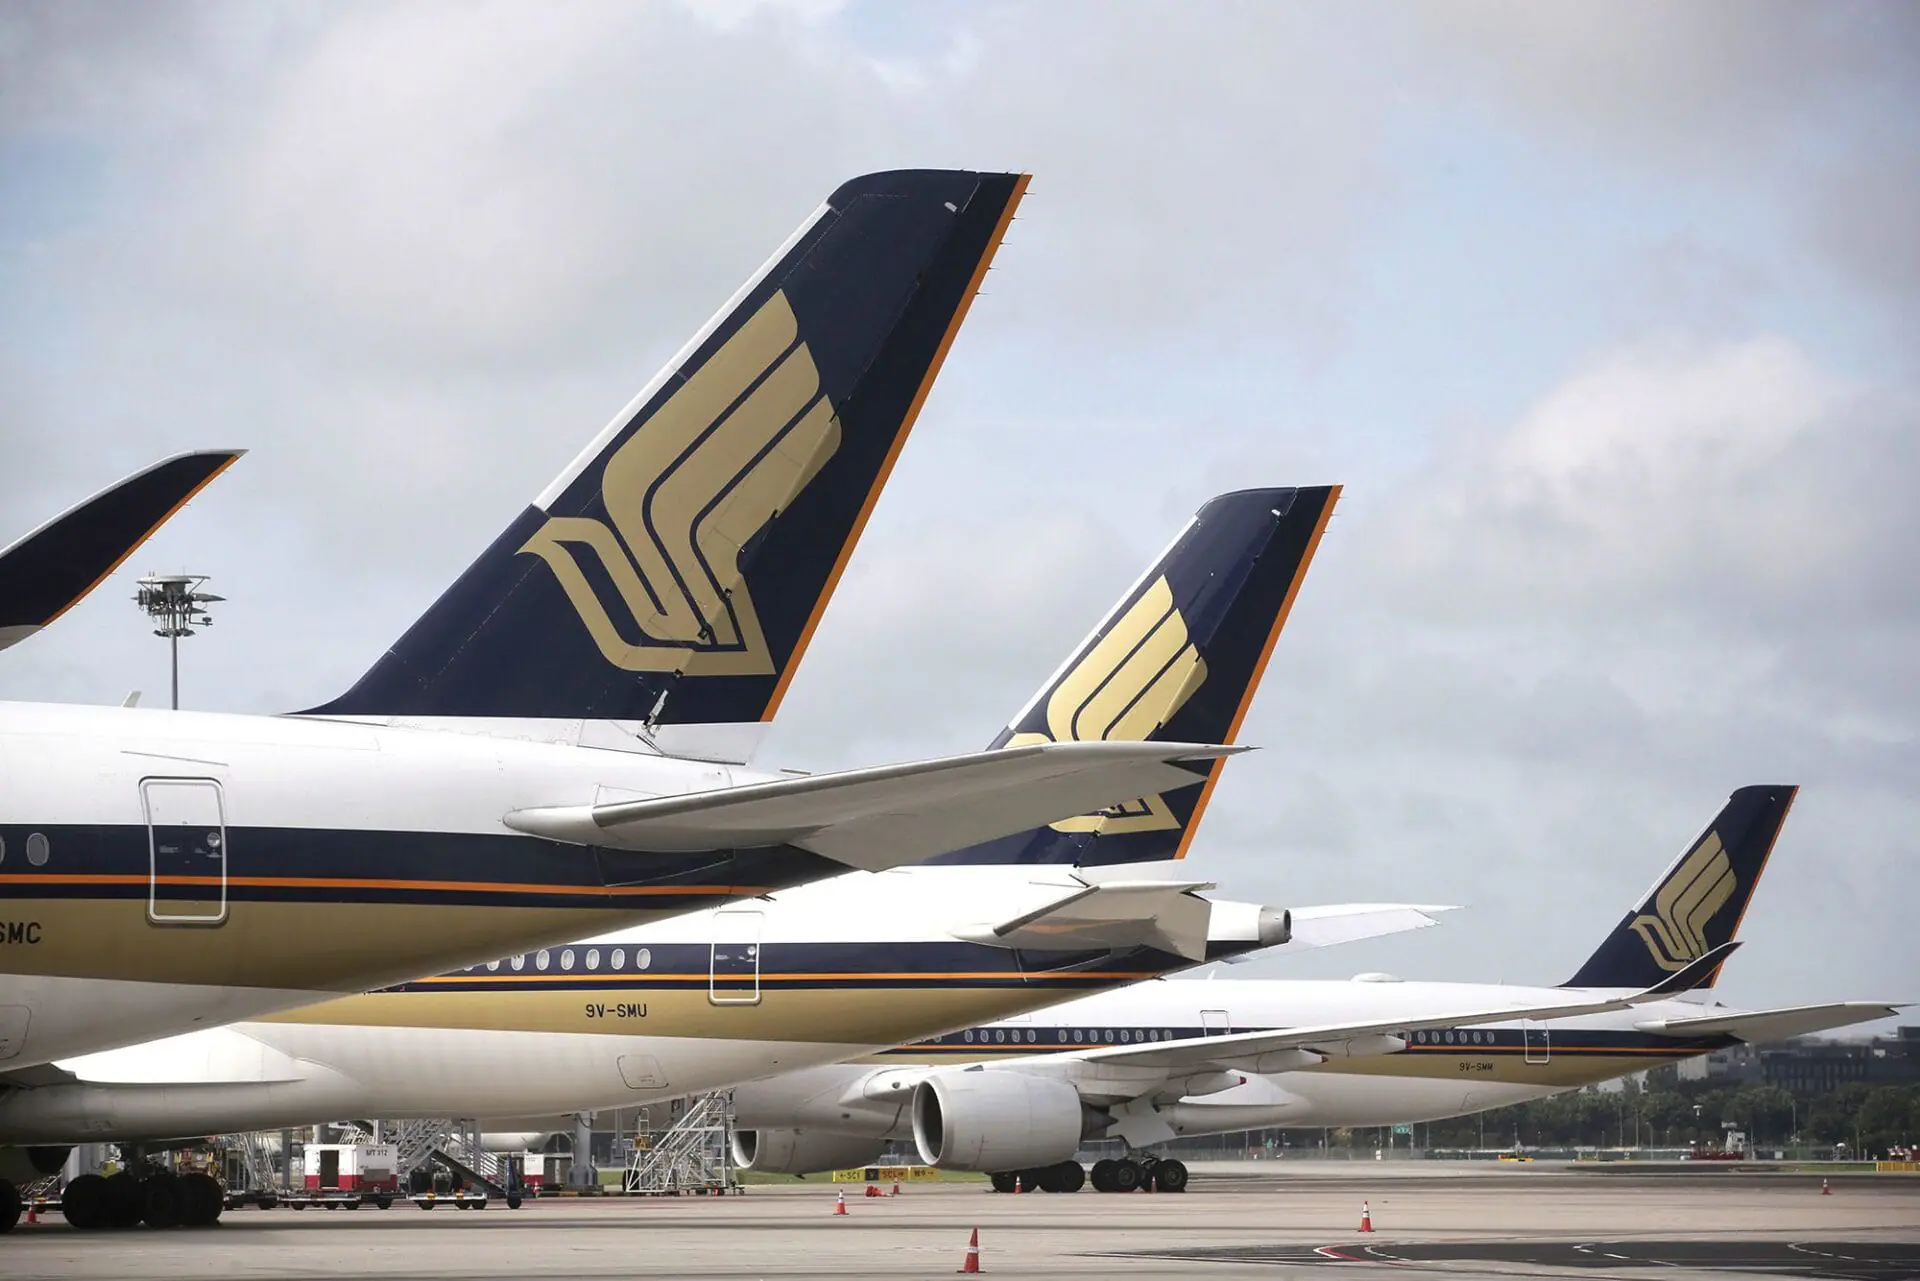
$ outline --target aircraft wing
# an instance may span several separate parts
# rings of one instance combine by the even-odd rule
[[[1636,993],[1591,996],[1554,1005],[1494,1007],[1449,1011],[1409,1018],[1311,1026],[1099,1048],[1059,1057],[1102,1068],[1151,1069],[1168,1076],[1209,1071],[1275,1072],[1312,1066],[1326,1059],[1392,1053],[1404,1047],[1402,1033],[1517,1020],[1551,1020],[1618,1011],[1690,989],[1740,945],[1736,942],[1714,949],[1659,984]]]
[[[514,830],[570,842],[644,852],[671,853],[790,844],[856,868],[879,871],[1132,800],[1204,782],[1206,774],[1182,766],[1236,754],[1241,748],[1174,742],[1042,742],[931,760],[765,782],[676,796],[595,805],[544,807],[513,811],[503,821]]]
[[[1749,1012],[1736,1011],[1690,1018],[1655,1020],[1635,1024],[1639,1030],[1660,1035],[1683,1036],[1730,1034],[1748,1042],[1774,1041],[1897,1015],[1908,1006],[1903,1003],[1841,1002]]]
[[[996,924],[973,926],[954,931],[956,938],[1012,948],[1060,949],[1121,949],[1138,946],[1156,946],[1193,961],[1206,958],[1213,905],[1195,892],[1213,888],[1211,881],[1113,881],[1071,890],[1049,904]]]
[[[125,478],[60,515],[0,551],[0,649],[7,648],[53,622],[97,586],[189,500],[245,452],[238,450],[213,450],[175,455]]]

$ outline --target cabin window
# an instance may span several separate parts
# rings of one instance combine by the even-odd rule
[[[486,968],[490,972],[498,972],[501,963],[498,959],[489,963]]]
[[[965,1043],[972,1043],[974,1040],[974,1034],[972,1030],[968,1030],[963,1033],[963,1039]]]
[[[586,968],[590,970],[597,970],[599,966],[600,954],[597,948],[592,948],[587,951],[585,959]]]
[[[625,958],[624,949],[615,947],[610,954],[609,963],[611,969],[618,970],[624,968]]]
[[[535,963],[536,969],[542,972],[546,971],[549,967],[550,959],[549,950],[543,949],[537,953]]]
[[[26,860],[35,867],[45,866],[49,859],[50,849],[48,838],[42,833],[36,832],[29,835],[25,843]]]
[[[651,960],[650,948],[639,948],[635,954],[635,964],[636,968],[643,971],[650,968]]]
[[[562,951],[560,959],[560,963],[562,970],[571,971],[574,966],[575,960],[573,949],[569,948]]]
[[[523,971],[526,960],[525,954],[513,956],[510,961],[511,969],[516,972]]]

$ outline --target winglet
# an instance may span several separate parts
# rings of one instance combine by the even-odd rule
[[[100,584],[191,499],[246,451],[229,449],[186,452],[166,458],[113,484],[32,531],[0,552],[0,650],[53,623]]]

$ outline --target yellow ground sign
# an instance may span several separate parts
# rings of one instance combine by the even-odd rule
[[[832,1181],[836,1183],[881,1183],[937,1180],[940,1172],[928,1166],[891,1165],[887,1166],[873,1166],[833,1171]]]

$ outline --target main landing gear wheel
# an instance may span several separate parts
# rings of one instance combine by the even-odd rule
[[[170,1171],[154,1170],[139,1182],[140,1219],[150,1228],[159,1229],[173,1228],[181,1222],[184,1205],[181,1182]]]
[[[0,1234],[11,1232],[17,1224],[23,1212],[23,1202],[17,1188],[11,1181],[0,1179]]]
[[[104,1226],[113,1229],[127,1229],[137,1226],[141,1220],[142,1208],[140,1182],[132,1172],[123,1170],[107,1178],[104,1185],[102,1202]]]
[[[1138,1190],[1145,1181],[1146,1173],[1142,1166],[1131,1160],[1115,1160],[1110,1176],[1112,1191],[1126,1193]]]
[[[1079,1191],[1085,1182],[1085,1172],[1078,1163],[1070,1160],[1032,1171],[1035,1180],[1043,1191],[1050,1193],[1071,1193]]]
[[[1166,1193],[1182,1193],[1186,1191],[1189,1179],[1188,1169],[1181,1161],[1164,1158],[1153,1166],[1150,1173],[1155,1191]]]
[[[61,1202],[62,1212],[70,1226],[80,1231],[92,1231],[106,1226],[105,1202],[107,1180],[98,1174],[90,1173],[78,1177],[68,1183],[62,1193]]]
[[[990,1177],[991,1186],[994,1192],[1010,1194],[1014,1191],[1017,1175],[1011,1172],[993,1173]]]
[[[183,1227],[203,1228],[215,1226],[225,1206],[225,1193],[219,1181],[206,1173],[196,1172],[179,1177],[181,1203],[180,1222]]]

